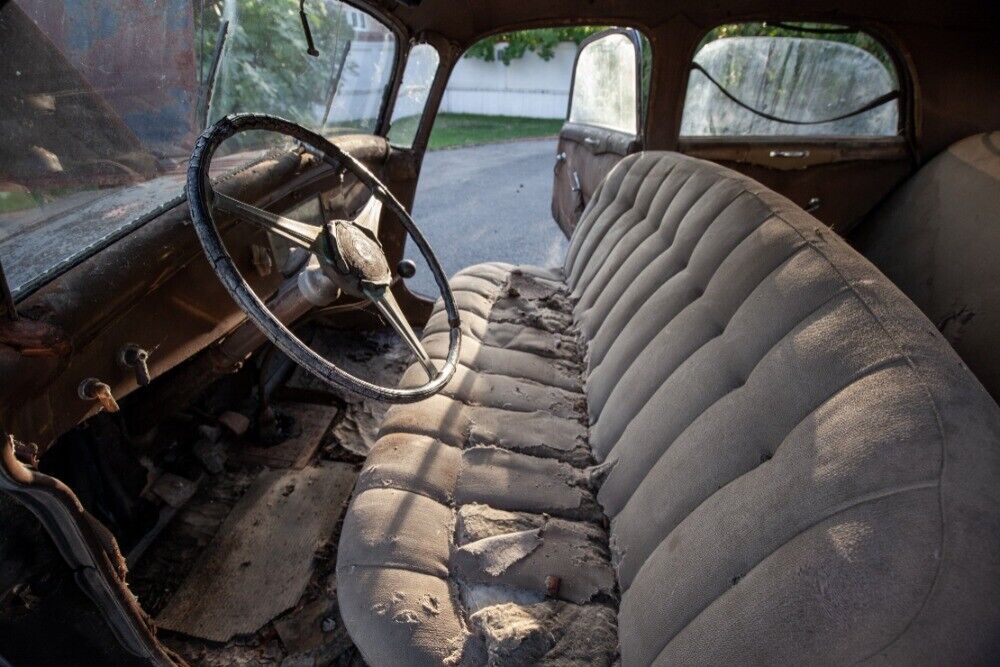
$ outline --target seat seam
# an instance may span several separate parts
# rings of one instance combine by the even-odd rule
[[[656,295],[659,290],[676,277],[688,270],[691,258],[697,251],[705,234],[711,229],[725,211],[744,195],[746,191],[741,191],[715,218],[705,229],[685,259],[684,266],[678,269],[668,276],[661,282],[655,284],[655,289],[639,301],[638,307],[629,315],[628,320],[636,316],[641,309],[643,304]],[[707,289],[718,271],[738,248],[772,216],[767,215],[755,225],[750,227],[745,235],[737,241],[735,245],[730,249],[713,270],[702,290]],[[612,348],[610,344],[597,364],[590,369],[591,373],[598,369]],[[592,338],[587,342],[595,341],[600,334],[600,327]],[[663,251],[663,255],[670,250],[671,245]],[[587,315],[589,308],[580,315]],[[670,323],[670,319],[664,326]]]
[[[664,180],[656,187],[652,197],[641,214],[636,213],[634,222],[626,225],[618,224],[626,216],[622,216],[612,224],[598,245],[606,239],[608,234],[616,227],[620,227],[622,231],[605,254],[605,258],[595,266],[591,275],[587,278],[587,267],[582,270],[578,280],[587,280],[587,284],[583,289],[580,297],[581,301],[586,295],[585,294],[595,282],[598,274],[608,258],[619,246],[632,230],[648,227],[650,232],[646,237],[654,235],[659,227],[649,217],[650,210],[656,198],[664,189],[667,183],[666,177],[674,172],[672,167],[665,175]],[[629,215],[638,210],[638,198],[641,189],[641,185],[635,194],[635,199],[625,215]],[[678,188],[675,197],[687,186],[695,175],[695,172],[690,172]],[[667,205],[669,209],[670,202]]]
[[[406,488],[401,487],[395,483],[384,484],[380,483],[364,487],[358,486],[359,491],[358,495],[367,491],[384,489],[391,490],[418,495],[433,501],[445,507],[454,507],[453,498],[449,498],[441,499],[421,490]],[[446,443],[441,443],[462,451],[462,449],[453,446]]]
[[[568,278],[573,281],[571,286],[568,279],[567,284],[573,292],[583,278],[583,274],[586,270],[586,266],[593,259],[593,254],[611,231],[623,217],[635,210],[636,206],[635,196],[632,196],[631,204],[627,208],[623,205],[623,210],[612,218],[600,236],[595,238],[585,258],[581,258],[578,252],[577,261],[584,261],[578,273],[572,270]],[[626,171],[622,183],[612,202],[598,215],[598,219],[605,213],[609,212],[614,204],[619,203],[628,196],[623,187],[626,179],[632,176],[632,169],[642,161],[637,159]],[[641,176],[635,174],[636,182],[644,180],[660,161],[651,159],[649,166]],[[679,163],[674,163],[664,176],[666,178],[673,173]],[[638,186],[635,194],[638,195]]]
[[[596,216],[592,223],[596,225],[596,221],[617,197],[619,192],[612,193],[604,186],[611,181],[618,178],[617,172],[623,172],[621,176],[622,180],[641,155],[636,153],[635,156],[628,156],[619,161],[599,183],[591,201],[587,206],[574,231],[573,237],[580,235],[577,246],[573,243],[574,238],[571,238],[563,264],[563,271],[568,277],[572,272],[582,244],[589,233],[590,222],[587,216],[592,214]],[[592,213],[600,207],[600,213]]]
[[[416,567],[398,563],[371,564],[367,563],[348,563],[344,567],[354,568],[373,569],[371,570],[382,569],[387,569],[400,571],[414,573],[437,578],[447,583],[451,577],[450,572],[450,568],[447,569],[448,574],[443,576],[438,573],[425,571],[424,569]]]
[[[658,198],[666,193],[666,181],[662,182],[653,195],[642,218],[625,231],[607,254],[606,260],[600,263],[606,267],[612,256],[632,231],[639,230],[647,233],[630,249],[625,252],[625,257],[618,262],[612,265],[612,274],[601,281],[604,287],[591,299],[583,312],[589,311],[600,298],[606,288],[614,279],[644,242],[651,239],[665,244],[660,253],[664,252],[672,246],[676,233],[690,212],[690,208],[679,217],[673,234],[669,240],[660,239],[662,226],[671,206],[676,199],[692,181],[695,174],[691,173],[684,181],[670,199],[666,201],[663,213],[655,217],[652,212]],[[709,191],[713,189],[718,182],[701,192],[691,206],[694,207],[702,201]],[[595,275],[591,277],[591,285],[596,282],[599,276]],[[584,293],[580,298],[581,303],[588,297]],[[601,272],[599,266],[596,273]]]
[[[608,279],[605,288],[626,267],[646,241],[653,240],[661,246],[650,261],[645,262],[647,267],[654,261],[668,253],[674,246],[677,236],[694,207],[698,206],[717,185],[721,187],[727,185],[725,181],[718,181],[703,191],[689,209],[683,213],[677,221],[669,240],[662,239],[661,225],[654,225],[652,232],[629,252],[627,257],[622,260]],[[687,264],[707,232],[725,211],[731,206],[742,196],[743,192],[738,192],[734,198],[729,201],[717,212],[713,216],[687,255],[677,252],[685,259]],[[599,303],[606,292],[603,289],[581,313],[581,317],[589,313]],[[641,269],[637,275],[633,277],[633,282],[645,270]],[[619,294],[617,298],[621,299],[624,295],[624,291]]]

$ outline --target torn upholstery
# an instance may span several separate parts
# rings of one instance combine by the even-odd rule
[[[607,177],[584,214],[561,269],[485,264],[463,270],[451,282],[462,313],[463,367],[442,393],[423,402],[390,408],[347,513],[338,560],[338,595],[348,630],[370,664],[660,664],[920,662],[945,654],[957,662],[982,661],[997,652],[1000,617],[1000,410],[925,316],[867,261],[801,209],[750,179],[710,163],[667,152],[627,156]],[[423,333],[429,353],[441,359],[447,323],[439,305]],[[414,366],[402,382],[419,383],[421,370]]]

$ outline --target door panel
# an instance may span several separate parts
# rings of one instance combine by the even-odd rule
[[[642,43],[638,32],[630,29],[611,29],[594,35],[580,44],[574,68],[567,119],[560,132],[554,172],[552,204],[552,216],[567,237],[571,235],[583,211],[600,182],[622,157],[641,149],[642,108],[641,99]]]
[[[566,235],[570,236],[584,209],[597,187],[610,170],[625,156],[637,150],[639,143],[635,135],[589,126],[566,123],[560,132],[556,159],[552,204],[553,217]]]
[[[678,150],[688,155],[712,161],[745,174],[787,197],[842,235],[846,234],[889,192],[913,171],[913,159],[904,140],[899,138],[853,140],[847,139],[777,140],[765,137],[746,137],[739,140],[714,138],[682,138]]]

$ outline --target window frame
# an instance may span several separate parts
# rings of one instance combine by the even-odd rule
[[[857,159],[891,159],[914,150],[915,140],[916,112],[913,92],[914,86],[911,67],[896,41],[876,26],[860,23],[832,22],[840,28],[867,34],[882,46],[894,67],[899,93],[897,100],[897,134],[892,136],[770,135],[720,135],[712,136],[682,135],[681,129],[689,82],[693,69],[691,64],[711,32],[722,25],[756,23],[793,24],[830,22],[829,17],[807,17],[789,18],[734,17],[730,20],[702,30],[694,41],[686,59],[687,65],[680,87],[681,94],[676,109],[674,136],[682,150],[696,147],[729,146],[734,144],[749,145],[770,145],[793,146],[797,145],[846,146],[861,150],[865,155]],[[824,163],[829,161],[821,157],[815,162]]]
[[[644,68],[643,37],[651,43],[649,39],[637,28],[624,26],[615,26],[586,37],[577,47],[570,76],[570,86],[567,99],[566,122],[570,122],[574,97],[577,71],[580,57],[586,47],[595,42],[614,34],[618,34],[626,36],[632,44],[636,55],[635,89],[636,105],[636,127],[635,138],[641,141],[646,133],[646,123],[648,96],[644,91],[644,83],[643,72]],[[573,123],[585,127],[591,127],[604,131],[626,135],[630,133],[601,126],[583,123]]]

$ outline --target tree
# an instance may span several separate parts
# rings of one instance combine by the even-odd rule
[[[218,72],[210,117],[210,123],[233,111],[259,110],[277,115],[314,127],[324,119],[317,117],[317,110],[330,93],[346,50],[355,33],[347,21],[342,3],[322,1],[306,2],[306,9],[320,56],[308,56],[297,1],[241,0],[235,4],[215,0],[205,4],[196,18],[201,45],[199,56],[201,76],[205,77],[212,58],[219,23],[226,18],[230,20],[226,49]],[[235,16],[226,15],[226,5]]]
[[[479,41],[466,52],[465,57],[481,59],[488,62],[495,61],[498,57],[506,66],[529,51],[534,52],[544,60],[550,60],[555,54],[555,47],[562,42],[580,43],[587,37],[605,28],[598,26],[577,27],[524,30],[497,34]],[[502,49],[495,48],[502,44]]]

